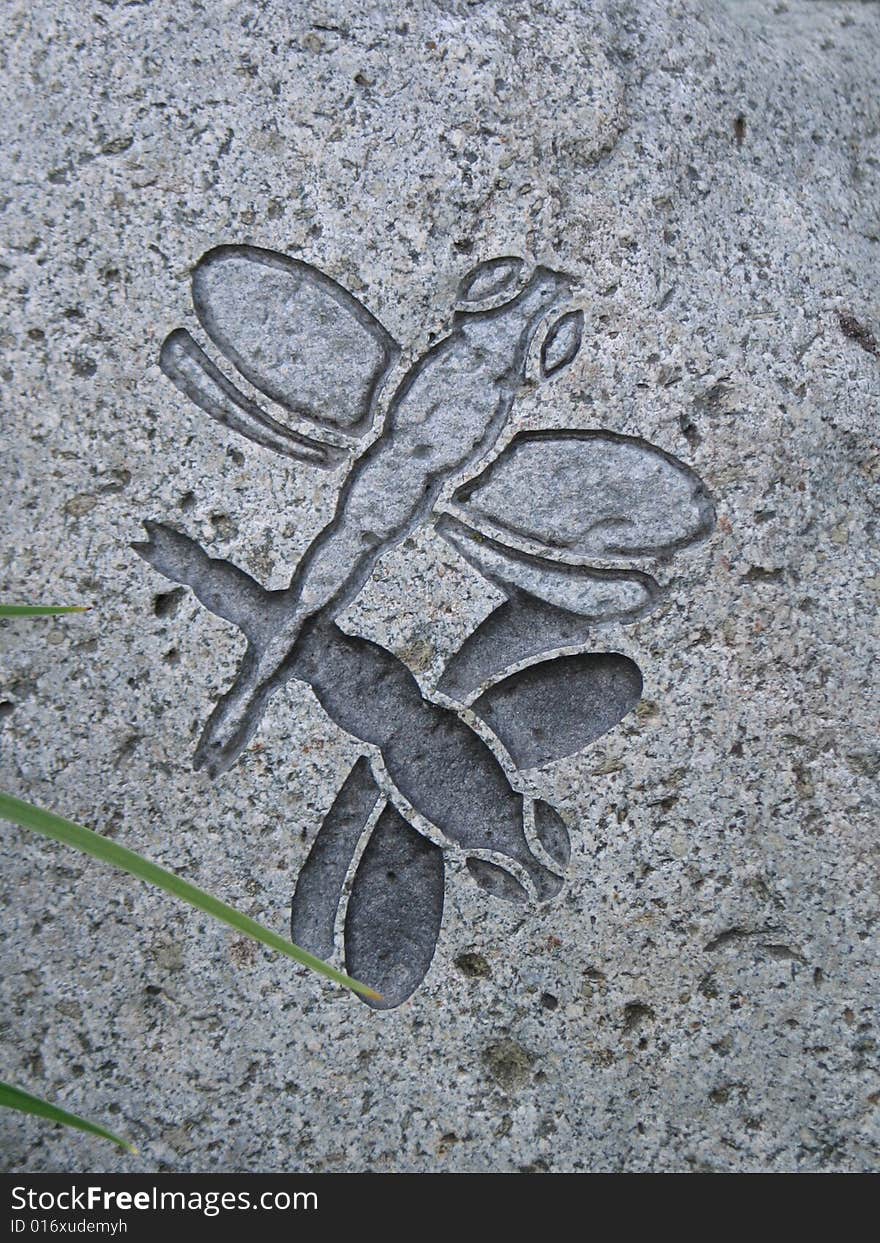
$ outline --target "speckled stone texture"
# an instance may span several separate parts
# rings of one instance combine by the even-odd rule
[[[595,648],[635,659],[644,677],[641,703],[621,724],[574,756],[526,773],[527,789],[560,809],[573,839],[570,875],[560,898],[541,906],[503,903],[450,864],[440,943],[425,982],[401,1008],[380,1013],[129,879],[2,825],[3,1076],[130,1135],[141,1156],[5,1112],[0,1119],[3,1167],[19,1171],[820,1171],[877,1169],[880,1148],[877,1052],[877,494],[880,477],[880,5],[849,0],[624,0],[536,3],[142,3],[9,0],[3,11],[2,155],[3,598],[93,604],[84,618],[2,624],[2,785],[139,849],[285,932],[295,879],[326,811],[362,747],[331,722],[301,682],[278,692],[243,760],[215,781],[191,768],[198,733],[241,658],[242,637],[131,552],[146,517],[171,522],[274,588],[332,513],[342,475],[281,458],[224,430],[182,397],[158,368],[160,343],[175,326],[194,326],[188,275],[203,252],[223,242],[265,246],[313,264],[358,296],[413,359],[448,328],[458,282],[477,261],[514,254],[573,275],[585,313],[583,349],[564,377],[518,394],[509,429],[600,428],[645,439],[688,463],[706,483],[718,511],[713,534],[660,568],[666,596],[649,618],[598,629]],[[345,617],[345,628],[391,647],[426,688],[500,595],[425,523],[383,559]]]

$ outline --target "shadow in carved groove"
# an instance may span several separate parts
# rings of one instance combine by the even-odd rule
[[[516,436],[483,471],[458,489],[448,513],[435,512],[442,486],[488,455],[503,430],[537,339],[542,378],[556,377],[582,345],[583,313],[569,304],[572,282],[563,274],[509,256],[480,265],[464,278],[450,332],[412,365],[391,393],[383,392],[401,351],[379,322],[350,293],[309,265],[259,248],[233,246],[210,251],[195,268],[192,298],[209,340],[246,380],[276,405],[271,414],[246,395],[188,333],[178,328],[164,343],[159,361],[171,381],[214,419],[265,448],[329,469],[345,459],[384,408],[383,432],[349,467],[332,521],[317,535],[282,590],[268,591],[232,563],[212,558],[189,536],[160,522],[145,523],[149,538],[135,549],[163,575],[191,588],[206,608],[240,628],[248,642],[237,680],[215,707],[199,743],[195,762],[215,776],[233,765],[257,727],[271,696],[291,677],[307,683],[330,718],[371,750],[356,761],[320,828],[295,887],[291,924],[293,939],[323,957],[331,957],[347,879],[360,852],[343,915],[346,967],[384,993],[386,1007],[405,1001],[428,971],[442,921],[445,847],[463,851],[472,880],[498,898],[549,900],[560,891],[570,855],[569,832],[555,808],[516,789],[516,771],[572,754],[616,724],[639,700],[642,674],[626,655],[584,652],[602,623],[634,621],[656,605],[661,589],[650,576],[631,567],[592,567],[571,558],[666,555],[707,535],[713,511],[699,479],[682,462],[642,441],[604,431],[552,431]],[[386,648],[341,630],[335,620],[360,591],[381,554],[427,520],[506,597],[449,662],[434,698],[425,698],[408,668]],[[482,736],[467,723],[466,704],[487,726]]]
[[[562,755],[575,753],[615,726],[640,700],[643,679],[637,665],[630,658],[614,653],[572,655],[533,665],[498,682],[474,701],[473,708],[505,743],[517,767],[525,769],[550,762]]]

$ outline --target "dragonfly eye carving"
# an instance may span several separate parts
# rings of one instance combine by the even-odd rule
[[[584,316],[582,310],[573,310],[560,317],[549,329],[542,345],[540,361],[542,377],[547,378],[557,373],[572,362],[580,350],[583,330]]]
[[[501,257],[480,264],[470,271],[461,282],[458,293],[458,302],[464,309],[469,311],[482,309],[503,296],[512,296],[519,286],[524,266],[523,260],[515,257]]]
[[[268,591],[231,562],[213,558],[189,535],[152,521],[137,552],[166,578],[189,586],[204,606],[240,630],[248,643],[237,681],[210,714],[196,761],[213,776],[232,766],[258,727],[271,695],[290,677],[306,682],[330,719],[364,745],[317,832],[292,896],[293,939],[325,959],[334,953],[339,928],[347,968],[383,993],[386,1007],[402,1004],[429,970],[443,917],[447,850],[464,859],[462,872],[496,900],[549,902],[561,890],[572,847],[567,824],[550,804],[523,795],[519,771],[569,757],[612,728],[639,702],[642,672],[626,653],[605,650],[596,635],[605,623],[626,624],[653,610],[664,590],[640,562],[654,557],[660,563],[709,534],[715,513],[702,483],[685,463],[640,439],[601,429],[521,432],[439,512],[442,483],[486,457],[506,424],[535,341],[548,323],[540,349],[541,375],[554,377],[572,362],[583,342],[584,314],[570,308],[572,281],[562,273],[504,256],[479,265],[465,276],[449,335],[413,363],[385,405],[383,431],[352,464],[333,517],[293,568],[289,587]],[[193,301],[206,344],[220,353],[217,362],[185,328],[171,332],[161,349],[159,365],[179,390],[223,426],[274,452],[325,468],[339,462],[375,423],[379,398],[401,348],[357,298],[310,264],[252,246],[223,246],[206,254],[193,271]],[[433,695],[425,696],[406,665],[384,647],[342,630],[336,619],[360,591],[383,552],[429,519],[466,561],[506,597],[451,657]],[[223,366],[228,363],[258,396],[241,390]]]

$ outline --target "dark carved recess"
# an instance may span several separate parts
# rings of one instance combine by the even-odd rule
[[[615,726],[640,701],[642,677],[637,665],[630,658],[614,653],[588,653],[557,658],[531,666],[498,682],[475,701],[472,707],[504,742],[518,768],[523,769],[547,763],[580,750]]]

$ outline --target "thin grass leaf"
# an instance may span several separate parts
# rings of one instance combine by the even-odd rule
[[[103,1126],[90,1121],[5,1082],[0,1081],[0,1106],[48,1119],[75,1129],[107,1139],[133,1155],[137,1155],[138,1150],[128,1141]]]
[[[353,979],[220,900],[134,852],[92,831],[4,792],[0,792],[0,817],[27,829],[77,849],[157,887],[230,926],[241,934],[254,939],[340,984],[373,1000],[381,1000],[381,995],[369,987]]]
[[[0,618],[34,617],[45,616],[55,616],[65,614],[89,612],[89,606],[55,606],[0,604]]]

